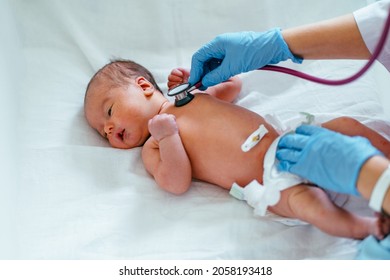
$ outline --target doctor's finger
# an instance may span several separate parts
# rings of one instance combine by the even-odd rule
[[[212,56],[207,50],[207,46],[206,48],[205,46],[200,49],[192,56],[191,67],[190,73],[189,82],[191,85],[195,84],[199,81],[200,81],[202,77],[204,74],[204,65],[208,60],[212,58]]]
[[[291,163],[294,163],[298,161],[301,155],[301,152],[296,150],[285,149],[281,149],[276,152],[276,158],[280,161],[287,161]]]
[[[297,127],[295,131],[297,134],[306,135],[308,136],[322,132],[327,131],[327,129],[318,126],[308,125],[302,125],[298,127]]]
[[[286,161],[282,161],[277,164],[277,169],[280,171],[284,172],[288,172],[290,171],[292,166],[294,165]]]
[[[302,150],[306,145],[308,141],[309,137],[304,135],[296,134],[288,134],[284,136],[283,136],[279,142],[278,145],[278,149],[285,148],[298,150]]]
[[[191,66],[190,74],[188,82],[192,85],[196,84],[201,78],[203,74],[203,62],[201,62],[197,60],[193,60]]]
[[[227,73],[222,66],[219,66],[218,68],[206,74],[202,80],[202,84],[206,87],[214,86],[215,85],[223,82],[227,80],[232,76],[228,74]]]

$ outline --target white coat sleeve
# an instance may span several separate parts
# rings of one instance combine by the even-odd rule
[[[354,12],[354,17],[364,41],[367,47],[372,54],[375,49],[383,30],[384,25],[390,8],[390,0],[383,0],[385,1],[380,1],[358,10]],[[390,34],[389,34],[383,50],[382,50],[381,54],[378,59],[386,68],[390,73]]]

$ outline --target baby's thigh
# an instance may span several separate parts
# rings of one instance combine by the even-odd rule
[[[270,211],[278,215],[291,218],[297,218],[305,220],[310,219],[312,215],[317,215],[319,210],[323,209],[326,204],[333,204],[330,200],[327,194],[321,189],[310,185],[301,184],[289,188],[282,191],[280,200],[277,204],[269,208]]]
[[[370,141],[372,145],[378,149],[383,153],[388,156],[390,155],[390,141],[389,141],[377,132],[354,119],[347,117],[340,117],[322,124],[322,126],[328,129],[350,136],[361,136],[366,138]]]
[[[321,126],[330,130],[344,134],[350,136],[357,136],[363,134],[365,127],[363,124],[356,120],[352,118],[348,117],[340,117],[333,119],[322,124]]]

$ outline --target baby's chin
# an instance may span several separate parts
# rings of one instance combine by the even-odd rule
[[[139,142],[139,143],[132,145],[124,143],[122,144],[124,145],[113,145],[110,143],[109,143],[111,147],[118,149],[122,149],[125,150],[141,147],[144,145],[149,138],[148,136],[146,139],[142,138]]]

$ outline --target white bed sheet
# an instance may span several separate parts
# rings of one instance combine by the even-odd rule
[[[20,183],[14,196],[13,215],[16,227],[10,252],[1,256],[26,259],[351,259],[356,252],[358,241],[330,236],[309,225],[290,227],[266,218],[255,217],[248,205],[231,197],[225,190],[206,183],[194,181],[189,191],[180,197],[161,191],[144,169],[140,155],[141,148],[126,151],[113,149],[87,125],[82,112],[84,89],[94,72],[114,57],[133,59],[151,69],[162,88],[166,92],[166,78],[172,67],[189,66],[191,55],[200,45],[222,32],[249,30],[263,30],[276,26],[293,26],[350,12],[364,5],[365,1],[344,1],[330,0],[319,3],[305,0],[293,1],[205,1],[176,0],[164,1],[126,1],[80,0],[58,1],[41,0],[31,1],[16,0],[11,3],[22,44],[22,55],[25,60],[24,79],[19,92],[20,119],[18,125],[20,153],[19,164]],[[276,113],[283,119],[289,119],[293,112],[305,110],[316,114],[323,120],[340,115],[352,115],[390,137],[389,125],[378,98],[379,90],[376,77],[371,71],[362,79],[350,85],[336,88],[317,85],[279,74],[260,71],[242,75],[245,87],[236,103],[262,114]],[[354,72],[362,63],[355,61],[307,62],[302,65],[288,65],[323,77],[338,78]],[[362,213],[370,214],[365,203],[358,199],[350,199],[347,207]],[[10,228],[2,222],[2,230]]]

